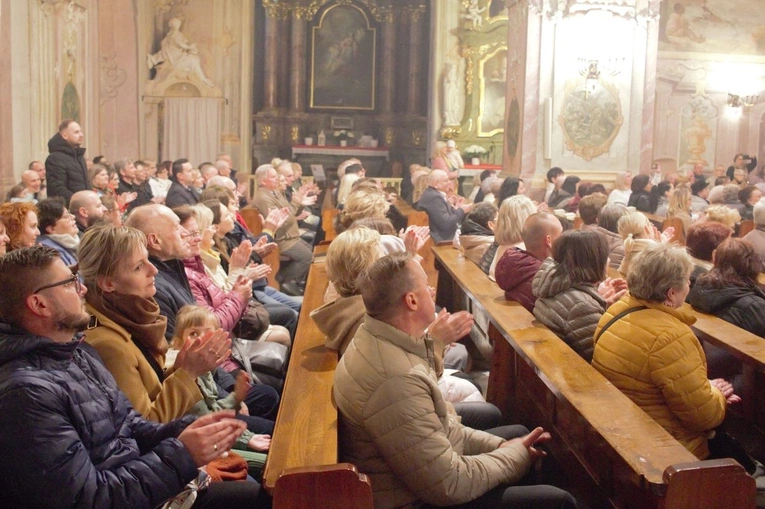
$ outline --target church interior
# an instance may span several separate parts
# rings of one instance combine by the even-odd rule
[[[424,291],[438,308],[419,313],[432,319],[438,309],[471,313],[463,370],[471,371],[470,388],[484,404],[495,404],[503,424],[542,425],[553,437],[538,457],[550,453],[555,470],[544,478],[570,492],[581,508],[666,508],[765,507],[765,280],[765,168],[765,101],[765,10],[758,0],[0,0],[0,191],[6,196],[35,162],[47,159],[51,137],[69,129],[66,118],[82,126],[84,158],[158,167],[195,197],[190,207],[212,203],[208,248],[224,252],[231,247],[211,233],[230,216],[244,234],[225,261],[244,243],[265,267],[244,290],[241,319],[257,279],[297,300],[280,370],[278,415],[274,409],[271,448],[258,473],[276,508],[341,507],[431,507],[401,486],[384,504],[362,469],[342,461],[344,415],[336,385],[348,353],[325,345],[329,337],[311,312],[338,301],[330,258],[352,231],[371,229],[353,221],[343,189],[385,202],[376,220],[390,220],[390,233],[374,233],[375,255],[384,258],[385,237],[421,263]],[[684,294],[669,286],[660,299],[631,311],[664,309],[691,331],[705,389],[717,399],[719,423],[698,429],[697,451],[671,427],[684,419],[655,419],[608,376],[604,348],[592,352],[604,329],[628,321],[616,310],[639,286],[626,261],[640,267],[655,251],[693,275],[680,277]],[[598,274],[586,282],[564,281],[570,287],[587,286],[598,306],[589,331],[590,352],[571,351],[571,338],[540,319],[538,275],[549,262],[564,266],[565,251],[554,243],[588,227],[603,254]],[[714,251],[753,231],[761,236],[753,274],[743,285],[758,297],[759,333],[743,311],[740,323],[687,303],[698,273],[717,270]],[[221,203],[178,179],[178,174],[227,157]],[[501,262],[517,251],[537,260],[525,288],[535,284],[531,306],[510,297],[517,273],[503,284]],[[725,224],[723,235],[705,258],[691,249],[691,236],[710,222]],[[747,453],[738,458],[706,449],[718,426],[741,441]],[[466,217],[484,205],[482,253],[471,259]],[[356,288],[340,312],[359,312],[353,331],[369,313],[363,288]],[[438,215],[427,209],[428,191],[452,221],[439,239]],[[602,214],[622,192],[619,215],[608,228]],[[575,178],[564,205],[556,206],[564,175]],[[258,253],[249,238],[263,235],[273,251]],[[708,210],[736,209],[736,220],[712,218]],[[276,279],[289,264],[302,265],[300,277]],[[285,221],[293,223],[296,238],[276,238]],[[636,199],[666,184],[644,209]],[[297,245],[306,245],[302,260],[283,255]],[[706,358],[726,373],[707,377]],[[748,183],[734,179],[747,163],[751,163]],[[583,247],[579,265],[601,255]],[[643,274],[642,282],[667,276],[658,269]],[[412,495],[413,505],[395,503],[399,494]],[[517,237],[500,241],[502,224]],[[87,236],[95,221],[70,235]],[[585,218],[587,206],[599,200],[594,215]],[[627,232],[629,217],[638,222],[634,232]],[[733,205],[722,192],[733,186]],[[542,247],[533,254],[532,232]],[[286,210],[279,224],[270,213]],[[446,155],[456,147],[459,164]],[[191,222],[201,242],[204,229]],[[352,246],[348,260],[365,246]],[[141,205],[158,205],[151,195]],[[568,312],[582,302],[566,302]]]
[[[333,168],[344,157],[317,147],[340,147],[339,131],[349,132],[348,148],[378,148],[364,152],[372,176],[397,177],[409,164],[429,165],[437,141],[453,139],[461,151],[472,148],[479,164],[533,181],[532,188],[544,188],[546,170],[555,166],[610,188],[618,171],[646,172],[657,160],[665,171],[703,164],[707,170],[730,163],[738,152],[763,157],[765,101],[758,101],[764,72],[765,30],[756,3],[696,0],[565,0],[479,1],[357,0],[353,1],[187,0],[137,1],[45,0],[4,2],[2,6],[2,120],[2,187],[10,188],[30,161],[45,159],[48,139],[63,118],[75,118],[82,126],[88,155],[172,160],[183,155],[196,164],[225,151],[245,173],[277,156]],[[172,42],[171,31],[196,48],[186,59],[160,63],[163,41]],[[666,29],[674,15],[685,31]],[[677,5],[685,6],[684,15],[674,12]]]

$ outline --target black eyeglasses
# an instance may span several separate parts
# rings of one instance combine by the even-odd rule
[[[75,289],[78,294],[81,293],[82,285],[80,280],[78,276],[78,266],[76,265],[68,268],[72,271],[72,275],[67,279],[43,286],[31,293],[35,294],[47,289],[48,289],[69,284],[73,284]]]

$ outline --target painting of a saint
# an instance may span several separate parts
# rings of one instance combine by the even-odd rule
[[[728,0],[662,0],[661,9],[659,51],[757,55],[765,56],[765,19],[762,15],[762,5],[757,2],[732,2]]]
[[[373,110],[375,106],[375,46],[376,30],[369,25],[368,17],[359,7],[352,5],[335,5],[327,9],[313,28],[310,103],[310,107],[318,109],[346,109]]]

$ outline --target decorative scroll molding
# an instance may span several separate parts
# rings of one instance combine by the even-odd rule
[[[376,0],[313,0],[301,2],[286,3],[282,0],[262,0],[267,16],[279,19],[284,19],[291,17],[308,21],[312,20],[318,11],[331,2],[339,5],[362,4],[377,22],[392,23],[395,19],[395,14],[393,6],[387,5],[378,5]],[[426,12],[426,3],[422,2],[405,6],[400,12],[416,21]]]
[[[236,39],[233,35],[232,30],[230,26],[226,25],[220,35],[216,39],[217,45],[222,48],[222,52],[224,56],[230,56],[231,48],[237,43]]]
[[[116,51],[112,53],[101,55],[99,59],[100,63],[100,104],[103,105],[110,99],[115,98],[118,94],[118,89],[126,80],[127,74],[125,70],[118,67],[116,61]]]
[[[591,11],[602,11],[609,12],[613,15],[623,17],[634,22],[645,29],[649,23],[658,21],[661,0],[567,0],[528,0],[529,12],[534,15],[541,17],[551,22],[556,23],[563,18],[579,14],[585,14]]]
[[[81,23],[85,17],[85,9],[77,5],[74,0],[70,0],[66,7],[65,24],[64,29],[63,46],[68,62],[67,73],[67,77],[69,81],[73,80],[75,68],[77,61],[77,45],[79,38],[79,28]]]

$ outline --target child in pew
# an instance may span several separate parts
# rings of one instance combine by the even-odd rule
[[[202,400],[198,402],[190,409],[190,413],[201,416],[215,411],[229,409],[238,410],[237,418],[247,423],[247,429],[235,442],[233,449],[247,461],[249,474],[256,478],[262,471],[271,440],[270,434],[273,430],[273,421],[254,416],[250,416],[247,407],[243,402],[247,394],[248,384],[245,373],[240,372],[237,378],[234,393],[228,394],[216,384],[211,371],[195,379],[203,396]],[[176,318],[175,332],[171,344],[172,348],[179,349],[187,342],[203,335],[209,331],[219,328],[218,321],[212,312],[201,306],[187,305],[180,309]]]

